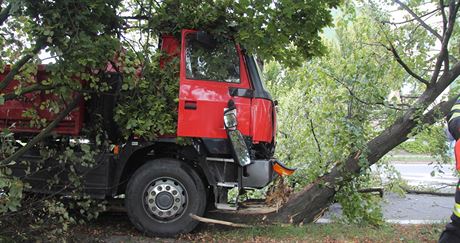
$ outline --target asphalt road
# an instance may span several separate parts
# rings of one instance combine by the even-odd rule
[[[387,222],[403,224],[422,224],[443,223],[448,221],[454,205],[454,196],[440,196],[413,194],[407,194],[402,197],[393,193],[385,193],[382,202],[384,218]],[[407,181],[409,185],[416,186],[420,186],[434,188],[441,188],[441,192],[455,192],[455,186],[458,179],[453,173],[453,165],[444,165],[441,169],[443,173],[439,172],[436,165],[425,163],[413,163],[407,164],[399,163],[394,165],[401,175],[401,177]],[[342,210],[340,204],[333,204],[328,211],[317,223],[326,223],[341,215]],[[436,172],[433,177],[431,174],[434,169]],[[382,174],[382,179],[386,176]]]

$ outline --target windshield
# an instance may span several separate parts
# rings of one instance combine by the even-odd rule
[[[239,58],[237,50],[234,43],[229,40],[216,41],[215,46],[208,46],[199,41],[198,42],[197,33],[191,33],[186,36],[186,76],[188,79],[199,80],[205,80],[220,81],[234,83],[239,83],[240,79]]]
[[[263,63],[259,61],[257,61],[257,57],[245,55],[245,58],[251,81],[254,88],[254,97],[257,98],[262,98],[272,100],[271,96],[270,95],[266,89],[264,85],[263,78]]]

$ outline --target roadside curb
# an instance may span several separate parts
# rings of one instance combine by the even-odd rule
[[[445,224],[449,222],[446,220],[422,220],[424,219],[418,220],[419,219],[413,220],[409,220],[391,219],[385,219],[384,221],[387,223],[393,224],[410,225],[429,224]],[[315,223],[319,224],[323,224],[338,223],[335,221],[330,219],[320,218]]]

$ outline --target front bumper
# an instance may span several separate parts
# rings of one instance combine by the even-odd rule
[[[274,159],[269,160],[254,160],[248,165],[244,167],[244,170],[242,183],[243,187],[252,188],[262,188],[266,186],[278,176],[286,176],[290,175],[294,173],[296,169],[288,167],[278,160]]]

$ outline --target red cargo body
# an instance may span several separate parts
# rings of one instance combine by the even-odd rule
[[[0,105],[0,130],[8,128],[15,133],[38,133],[43,129],[30,126],[31,119],[23,116],[23,112],[29,109],[35,109],[40,117],[50,121],[54,120],[57,115],[49,111],[40,109],[40,103],[46,100],[55,99],[60,99],[52,94],[46,94],[45,91],[39,91],[37,92],[29,93],[17,100],[6,101],[3,105]],[[77,136],[80,132],[82,127],[84,115],[84,103],[82,99],[79,106],[74,110],[60,122],[54,131],[59,134]],[[40,82],[47,79],[46,66],[39,64],[36,76],[36,81]],[[13,80],[2,93],[5,94],[13,92],[19,84],[19,80]],[[3,80],[10,70],[8,65],[1,74],[0,72],[0,82]]]

